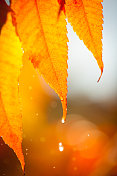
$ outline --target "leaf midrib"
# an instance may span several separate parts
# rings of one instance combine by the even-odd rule
[[[63,97],[61,94],[62,93],[60,84],[59,83],[59,82],[55,69],[53,64],[51,58],[48,48],[48,47],[45,36],[42,23],[41,20],[41,19],[38,6],[37,0],[34,0],[37,12],[39,20],[40,20],[41,29],[45,43],[48,55],[48,56],[50,59],[53,70],[55,74],[56,79],[58,83],[60,91],[60,96],[59,94],[60,98]]]

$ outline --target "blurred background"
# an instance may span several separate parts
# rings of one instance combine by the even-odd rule
[[[117,33],[116,35],[117,27],[117,9],[116,11],[117,4],[117,0],[104,0],[103,5],[104,23],[103,28],[103,53],[104,71],[101,79],[99,83],[97,83],[100,73],[97,63],[90,52],[79,39],[68,22],[67,26],[69,42],[68,45],[69,49],[68,54],[69,59],[68,62],[68,115],[65,124],[61,124],[62,110],[61,102],[58,97],[51,88],[47,85],[43,79],[33,67],[29,61],[24,61],[24,65],[21,71],[20,84],[20,90],[23,103],[22,107],[23,111],[23,142],[22,144],[25,161],[25,176],[48,176],[46,175],[54,176],[117,176],[117,68],[116,70],[117,62]],[[0,137],[0,176],[6,175],[7,176],[22,176],[24,175],[21,169],[21,166],[13,150],[8,147]]]

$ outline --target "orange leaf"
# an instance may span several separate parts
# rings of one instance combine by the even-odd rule
[[[68,18],[68,20],[71,24],[72,25],[74,30],[87,47],[93,54],[95,58],[96,59],[100,69],[101,69],[101,76],[103,71],[102,52],[102,31],[103,27],[102,26],[103,22],[102,7],[102,3],[101,5],[102,0],[66,0],[65,3],[66,3],[65,6],[66,14]]]
[[[22,63],[22,54],[21,44],[18,37],[16,35],[14,26],[12,24],[12,20],[10,12],[7,17],[7,21],[5,25],[3,26],[0,37],[0,136],[2,136],[6,144],[7,144],[13,149],[21,163],[23,170],[24,168],[24,159],[23,157],[21,145],[22,141],[22,122],[20,105],[18,89],[18,80]]]
[[[59,5],[57,1],[53,0],[17,0],[15,4],[13,0],[12,9],[14,10],[15,16],[15,22],[17,25],[17,32],[22,42],[24,50],[29,57],[35,68],[37,68],[39,72],[44,78],[48,84],[52,87],[59,96],[62,102],[63,110],[63,117],[65,120],[66,116],[66,106],[67,102],[66,98],[67,94],[67,39],[66,32],[67,34],[65,17],[63,13],[62,12],[60,16],[58,21],[57,18],[59,10]]]

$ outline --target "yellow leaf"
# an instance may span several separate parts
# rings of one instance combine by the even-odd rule
[[[66,0],[65,2],[65,6],[66,14],[68,18],[68,20],[71,24],[72,25],[74,30],[87,47],[93,54],[95,58],[96,59],[100,69],[101,69],[101,76],[103,71],[102,52],[102,31],[103,27],[102,26],[103,22],[102,7],[102,3],[101,5],[102,0]]]
[[[20,71],[22,64],[22,54],[21,44],[18,37],[16,35],[14,26],[12,24],[12,20],[10,12],[7,17],[7,21],[5,25],[3,26],[0,37],[0,136],[2,136],[6,144],[7,144],[13,149],[21,163],[23,170],[24,168],[24,159],[23,157],[21,145],[22,141],[22,123],[21,110],[19,98],[18,86],[18,82]]]
[[[66,117],[67,91],[67,38],[66,34],[67,32],[66,27],[66,23],[64,14],[62,12],[58,20],[59,5],[57,1],[53,0],[16,0],[18,1],[13,1],[12,8],[14,12],[15,22],[17,25],[17,32],[22,42],[24,50],[29,57],[35,68],[37,68],[39,72],[44,78],[48,84],[52,87],[59,96],[62,102],[63,110],[63,119],[67,118]]]

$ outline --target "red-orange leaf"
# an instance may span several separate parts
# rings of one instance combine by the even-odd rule
[[[59,8],[59,4],[58,4],[57,0],[17,0],[15,4],[13,0],[12,9],[14,10],[17,27],[17,32],[22,42],[24,50],[29,57],[35,68],[37,68],[39,72],[43,76],[46,81],[55,91],[59,96],[62,102],[63,110],[63,117],[65,120],[66,116],[66,108],[67,100],[66,102],[67,90],[67,39],[66,32],[67,34],[65,17],[63,13],[60,14],[59,20],[57,20]]]
[[[10,10],[9,6],[6,4],[5,0],[0,0],[0,34],[1,32],[2,26],[4,25],[7,19],[7,14]]]
[[[102,3],[101,5],[102,0],[65,0],[65,6],[66,14],[68,18],[68,20],[71,24],[72,25],[75,32],[76,32],[80,39],[84,41],[84,43],[87,47],[93,54],[95,58],[96,59],[100,69],[101,69],[101,76],[103,71],[102,52],[102,31],[103,27],[102,26],[103,22],[102,7]]]
[[[23,170],[24,168],[24,158],[22,153],[22,149],[21,145],[22,141],[22,122],[19,97],[18,86],[18,80],[22,63],[22,54],[21,44],[18,37],[16,35],[14,26],[12,24],[12,20],[10,12],[7,17],[7,21],[5,25],[3,26],[0,37],[0,136],[2,136],[6,144],[7,144],[13,149],[21,163]]]

